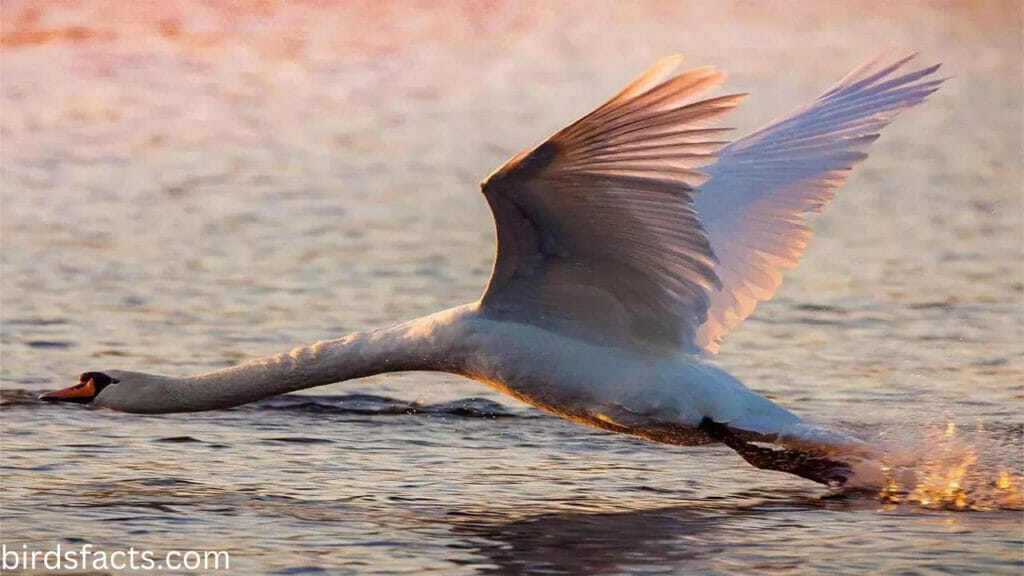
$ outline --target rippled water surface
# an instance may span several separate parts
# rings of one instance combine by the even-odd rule
[[[1024,330],[1022,326],[1021,9],[1018,2],[965,5],[762,3],[365,4],[10,2],[3,5],[2,127],[2,381],[0,494],[3,544],[38,549],[90,543],[102,549],[229,550],[232,570],[244,574],[389,573],[952,573],[1017,574],[1024,570],[1020,497],[1024,419]],[[752,386],[808,418],[855,431],[916,459],[924,479],[919,494],[834,494],[798,478],[753,470],[725,447],[676,448],[591,430],[545,415],[458,377],[413,374],[374,378],[228,411],[187,415],[143,416],[37,403],[34,393],[70,383],[82,370],[116,368],[178,374],[204,371],[355,330],[402,320],[476,298],[488,274],[493,248],[491,220],[475,184],[508,156],[587,110],[660,55],[682,51],[690,64],[713,63],[731,72],[728,89],[753,93],[731,121],[742,133],[809,100],[860,61],[886,46],[916,48],[955,77],[926,104],[895,122],[823,217],[801,267],[791,272],[778,296],[729,337],[720,362]]]

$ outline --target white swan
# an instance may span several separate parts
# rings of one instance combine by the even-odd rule
[[[713,127],[744,95],[729,95],[697,101],[693,98],[724,80],[724,74],[708,66],[673,75],[679,57],[661,60],[600,107],[560,131],[535,148],[516,155],[481,184],[497,229],[497,256],[487,289],[478,301],[381,330],[361,332],[210,373],[178,378],[115,370],[86,372],[76,386],[42,395],[41,399],[77,402],[129,412],[156,413],[200,411],[237,406],[269,396],[385,372],[420,370],[449,372],[478,380],[539,408],[577,422],[666,443],[692,445],[721,440],[758,467],[786,471],[824,483],[843,483],[850,468],[807,447],[834,447],[847,441],[805,424],[797,416],[750,389],[706,359],[717,352],[724,336],[778,289],[784,270],[796,264],[810,235],[803,213],[820,210],[879,133],[898,113],[923,101],[943,80],[929,78],[938,65],[907,73],[897,72],[913,55],[889,61],[879,58],[856,69],[811,104],[731,144],[720,141],[727,130]],[[779,451],[753,445],[752,441],[779,441],[788,447]]]

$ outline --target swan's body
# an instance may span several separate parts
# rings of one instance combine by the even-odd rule
[[[533,326],[489,318],[473,303],[374,332],[358,333],[201,376],[181,379],[145,378],[141,374],[112,370],[105,373],[119,381],[136,381],[134,386],[113,388],[95,399],[93,405],[133,412],[160,413],[173,401],[178,411],[200,411],[240,405],[269,396],[383,372],[416,370],[449,372],[472,378],[538,407],[568,419],[639,436],[663,438],[673,427],[678,439],[672,443],[697,444],[711,441],[696,429],[705,416],[755,434],[779,434],[780,428],[800,422],[796,416],[743,386],[737,379],[699,358],[685,354],[603,347]]]
[[[724,74],[703,67],[672,77],[675,59],[661,61],[602,106],[531,150],[515,156],[481,185],[497,224],[498,253],[489,286],[479,301],[374,332],[359,333],[206,374],[177,379],[115,370],[86,373],[79,385],[42,396],[132,412],[186,412],[232,407],[278,394],[385,372],[417,370],[444,371],[475,379],[547,411],[584,424],[663,442],[688,445],[722,441],[759,467],[783,470],[823,482],[843,480],[842,464],[794,450],[855,442],[803,424],[797,416],[753,391],[710,362],[725,335],[779,288],[783,270],[796,264],[810,234],[802,214],[822,208],[878,133],[897,113],[924,100],[942,81],[924,79],[938,67],[896,76],[908,57],[880,67],[875,62],[858,68],[811,105],[730,145],[717,140],[724,130],[707,127],[741,101],[736,95],[695,102],[692,97],[722,81]],[[753,446],[749,441],[782,442],[791,449],[773,451]]]

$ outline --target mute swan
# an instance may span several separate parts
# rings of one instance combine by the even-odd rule
[[[377,331],[355,333],[221,370],[182,378],[115,370],[85,372],[77,385],[40,396],[43,400],[68,401],[136,413],[190,412],[232,407],[274,395],[386,372],[420,370],[449,372],[480,381],[525,402],[575,422],[666,443],[684,445],[723,442],[759,468],[786,471],[824,484],[842,484],[851,472],[847,463],[832,459],[838,447],[856,446],[856,441],[806,424],[791,412],[751,390],[710,361],[727,334],[779,288],[783,271],[796,265],[811,234],[803,214],[821,210],[884,127],[900,112],[921,102],[943,82],[932,77],[938,65],[911,72],[899,72],[913,55],[887,61],[882,56],[857,68],[812,103],[732,144],[721,141],[727,131],[714,125],[745,97],[735,94],[694,101],[697,96],[722,82],[725,74],[707,66],[674,75],[680,57],[662,59],[595,110],[505,163],[480,185],[496,224],[497,254],[489,282],[480,300]],[[780,449],[757,446],[755,442],[777,442]]]

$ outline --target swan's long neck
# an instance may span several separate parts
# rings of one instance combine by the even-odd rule
[[[100,403],[116,409],[137,412],[188,412],[233,407],[278,394],[389,372],[419,370],[460,372],[465,352],[462,345],[467,323],[464,318],[473,311],[467,307],[460,307],[387,328],[369,332],[356,332],[335,340],[324,341],[229,368],[183,378],[154,377],[150,384],[122,391],[133,396],[115,399],[119,405],[109,401]]]

